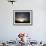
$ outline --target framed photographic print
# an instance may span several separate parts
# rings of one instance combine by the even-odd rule
[[[32,17],[33,19],[32,15],[33,17],[32,10],[13,10],[13,24],[18,25],[32,25]]]

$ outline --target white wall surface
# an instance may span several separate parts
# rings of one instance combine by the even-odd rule
[[[31,38],[34,40],[41,41],[41,40],[45,41],[46,39],[46,0],[16,0],[16,1],[13,5],[9,2],[7,1],[9,0],[0,0],[0,41],[3,40],[15,40],[16,36],[17,38],[17,33],[22,32],[26,32],[31,34]],[[33,25],[31,26],[14,26],[13,23],[13,10],[31,10],[32,8],[33,12]]]

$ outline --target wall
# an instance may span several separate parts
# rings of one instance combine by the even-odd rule
[[[46,40],[46,0],[16,0],[16,4],[15,2],[13,5],[9,2],[6,0],[0,0],[0,41],[3,40],[7,41],[5,40],[12,40],[10,39],[15,40],[15,38],[16,38],[18,33],[21,32],[26,32],[31,34],[31,38],[34,40],[41,41],[39,40],[44,40],[42,41]],[[32,8],[33,12],[33,25],[31,26],[14,26],[13,23],[13,10],[31,10]]]

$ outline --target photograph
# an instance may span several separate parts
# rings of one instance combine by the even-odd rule
[[[26,24],[32,24],[32,18],[33,14],[32,16],[32,10],[14,10],[13,13],[13,19],[14,23],[12,24],[21,24],[19,25],[23,24],[21,25]]]

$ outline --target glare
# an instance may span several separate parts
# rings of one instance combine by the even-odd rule
[[[15,20],[22,22],[28,20],[25,18],[18,18]]]
[[[25,20],[23,19],[19,19],[19,21],[23,22]]]

